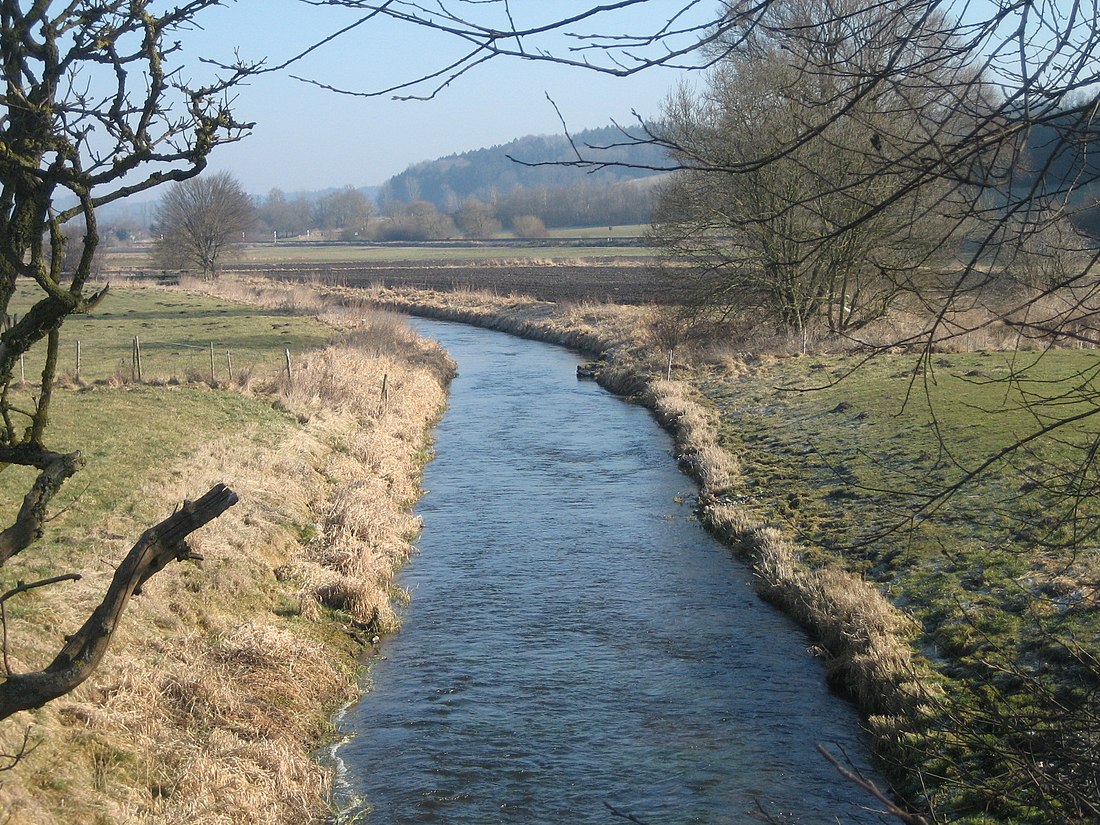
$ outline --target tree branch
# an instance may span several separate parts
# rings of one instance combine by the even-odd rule
[[[238,500],[237,495],[223,484],[218,484],[195,502],[186,501],[181,509],[144,533],[119,566],[103,600],[82,627],[70,637],[53,662],[42,671],[9,676],[0,686],[0,721],[20,711],[36,708],[71,691],[88,678],[101,661],[131,596],[140,594],[141,588],[148,579],[166,567],[170,562],[201,558],[192,552],[186,541],[188,535],[221,515]]]

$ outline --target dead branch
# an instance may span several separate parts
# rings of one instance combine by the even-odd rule
[[[139,595],[145,582],[172,562],[199,558],[186,543],[187,536],[219,516],[238,501],[237,495],[223,484],[218,484],[196,501],[186,501],[181,509],[143,534],[119,566],[103,600],[82,627],[71,636],[52,663],[43,670],[31,673],[11,675],[0,685],[0,721],[20,711],[36,708],[71,691],[88,678],[101,661],[131,596]]]
[[[816,747],[817,751],[846,779],[852,782],[870,794],[877,800],[884,805],[887,812],[907,825],[928,825],[927,820],[921,816],[909,813],[900,808],[885,796],[874,783],[843,766],[820,742]]]

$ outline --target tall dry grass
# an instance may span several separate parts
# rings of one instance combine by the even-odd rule
[[[322,820],[328,811],[332,775],[313,758],[316,747],[330,733],[331,710],[355,696],[358,646],[348,631],[370,634],[395,627],[393,574],[408,554],[419,524],[410,514],[428,447],[427,431],[444,404],[449,361],[435,346],[418,340],[396,319],[383,313],[352,318],[305,290],[253,292],[238,285],[236,297],[328,312],[343,325],[340,342],[297,361],[292,384],[280,375],[252,379],[239,389],[286,411],[286,425],[277,432],[248,429],[214,436],[133,493],[131,506],[113,512],[77,558],[92,558],[78,586],[44,593],[12,630],[37,634],[17,668],[54,649],[60,634],[84,618],[131,539],[185,498],[221,480],[238,492],[241,502],[193,538],[205,561],[199,566],[172,565],[151,580],[129,610],[100,671],[76,692],[37,711],[21,714],[0,730],[0,752],[15,753],[27,728],[37,747],[0,782],[0,808],[12,823],[301,823]]]

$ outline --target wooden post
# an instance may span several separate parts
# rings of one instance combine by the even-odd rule
[[[288,378],[288,387],[292,386],[293,380],[293,374],[291,357],[289,348],[285,348],[285,359]]]
[[[140,342],[138,336],[134,336],[133,343],[132,370],[132,379],[138,382],[142,382],[142,371],[140,347]]]
[[[384,374],[381,390],[379,408],[378,414],[381,415],[384,411],[388,403],[388,374]]]
[[[209,345],[210,375],[211,386],[212,385],[216,384],[214,346],[212,340]]]
[[[79,339],[76,341],[75,360],[75,376],[78,380],[80,378],[81,364],[81,343]]]
[[[233,369],[232,364],[231,351],[227,349],[226,355],[228,378],[229,382],[232,382],[233,378]]]

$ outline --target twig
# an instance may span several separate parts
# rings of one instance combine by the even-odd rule
[[[33,589],[50,585],[65,581],[77,581],[82,577],[78,574],[72,573],[53,577],[28,584],[19,580],[16,587],[0,596],[0,630],[2,630],[2,655],[5,672],[9,677],[12,673],[9,660],[6,606],[6,601],[10,598]]]
[[[31,726],[24,729],[23,741],[17,753],[13,754],[0,754],[0,758],[10,760],[8,764],[0,766],[0,772],[12,770],[17,764],[36,749],[41,742],[40,740],[32,745],[29,745],[30,740]]]
[[[17,582],[17,586],[0,596],[0,604],[17,595],[24,592],[41,587],[47,586],[65,581],[76,581],[81,579],[80,574],[72,573],[68,573],[29,583],[21,581]]]
[[[822,744],[818,743],[816,749],[844,778],[854,783],[869,793],[885,806],[886,812],[896,817],[908,825],[928,825],[927,820],[920,816],[906,812],[891,801],[877,787],[874,783],[843,766]]]

